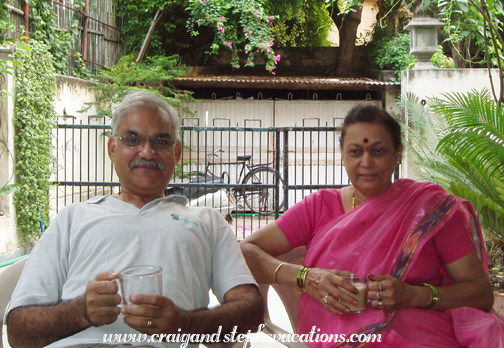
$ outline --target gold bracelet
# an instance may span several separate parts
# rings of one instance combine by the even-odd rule
[[[283,265],[287,263],[288,262],[283,262],[279,264],[276,268],[274,272],[274,280],[276,284],[279,284],[277,280],[277,274],[279,270]]]
[[[439,299],[439,295],[438,291],[434,285],[427,283],[422,283],[421,285],[429,288],[431,292],[431,297],[432,295],[431,301],[428,306],[424,307],[424,309],[431,309],[438,303]]]
[[[306,275],[306,274],[310,268],[305,266],[302,266],[299,270],[297,276],[297,287],[299,291],[305,291],[304,286],[304,282]]]

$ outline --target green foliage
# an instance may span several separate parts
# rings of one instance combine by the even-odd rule
[[[9,40],[8,33],[14,31],[15,27],[13,23],[10,19],[10,15],[4,0],[0,1],[0,43],[8,42]]]
[[[374,63],[378,65],[380,69],[394,70],[397,76],[396,80],[400,81],[401,74],[404,70],[412,68],[416,63],[416,59],[409,53],[410,49],[410,38],[409,34],[401,34],[393,38],[385,37],[374,43],[370,48],[370,57]]]
[[[89,88],[101,91],[100,95],[95,103],[89,104],[88,108],[92,105],[98,105],[100,109],[97,114],[111,116],[111,105],[120,101],[126,94],[132,90],[147,90],[163,97],[167,102],[178,108],[182,102],[195,101],[191,96],[192,92],[178,89],[174,87],[172,82],[175,76],[179,76],[185,73],[186,69],[178,65],[179,56],[174,56],[166,57],[162,56],[146,57],[143,63],[137,63],[133,54],[127,56],[123,56],[115,66],[102,69],[99,76],[104,82],[102,85]]]
[[[483,1],[459,0],[455,1],[449,0],[434,0],[433,2],[439,10],[439,19],[445,23],[445,25],[442,30],[446,39],[457,54],[456,65],[460,68],[469,66],[474,63],[479,64],[486,63],[486,58],[482,53],[487,52],[489,56],[490,63],[493,67],[497,67],[497,57],[503,57],[502,49],[503,41],[495,36],[502,35],[504,27],[502,20],[502,14],[504,11],[503,2],[500,0],[487,0]],[[488,47],[485,44],[485,37],[490,41],[496,38],[496,45],[492,45]],[[482,15],[482,3],[488,11],[485,11],[485,16]],[[495,31],[490,30],[493,27]]]
[[[231,67],[240,68],[238,53],[242,52],[248,57],[244,66],[254,66],[253,60],[255,54],[259,53],[266,56],[266,69],[272,73],[276,67],[277,59],[273,50],[273,36],[268,23],[276,19],[266,12],[260,0],[190,0],[187,8],[191,14],[187,24],[187,28],[193,36],[199,35],[199,27],[203,26],[212,29],[214,33],[214,40],[210,47],[209,54],[216,54],[222,48],[231,50]]]
[[[125,40],[126,52],[139,52],[141,48],[152,21],[155,13],[159,9],[163,10],[163,15],[157,24],[148,44],[147,55],[168,55],[186,50],[190,44],[198,44],[197,41],[192,43],[185,27],[189,14],[185,9],[186,5],[186,0],[159,1],[141,0],[118,0],[117,15],[123,18],[122,35]],[[192,51],[192,55],[198,54]]]
[[[18,218],[18,227],[26,241],[40,235],[40,218],[44,225],[48,224],[50,177],[55,165],[51,137],[51,131],[56,125],[57,116],[54,110],[53,102],[56,95],[56,84],[55,73],[51,55],[45,45],[36,41],[30,41],[31,50],[21,49],[22,66],[17,69],[16,80],[16,99],[14,124],[16,129],[15,144],[17,160],[16,167],[17,183],[23,188],[15,193],[14,197]]]
[[[438,48],[437,52],[433,55],[431,60],[433,64],[437,67],[441,69],[451,69],[455,68],[455,64],[453,58],[444,55],[443,50],[441,45],[439,45]]]
[[[93,74],[87,69],[86,64],[83,60],[82,58],[82,54],[79,52],[76,53],[76,58],[73,69],[72,70],[72,75],[76,77],[84,79],[93,81],[97,81],[97,80]]]
[[[20,189],[20,185],[18,184],[10,184],[3,186],[0,190],[0,195],[7,195]]]
[[[270,22],[274,38],[275,46],[282,47],[322,47],[331,45],[327,38],[333,22],[326,8],[326,0],[304,1],[280,0],[267,2],[265,6],[268,12],[276,14],[278,19],[274,21]]]
[[[78,21],[74,18],[70,32],[59,29],[55,14],[50,2],[39,0],[35,0],[31,2],[31,9],[32,13],[30,18],[31,34],[31,38],[47,45],[48,49],[52,56],[56,73],[67,75],[67,70],[68,60],[74,40],[73,38],[77,33]]]
[[[475,91],[465,94],[454,93],[444,94],[441,98],[429,99],[428,106],[421,106],[417,97],[410,95],[404,97],[399,104],[406,110],[409,125],[405,126],[406,144],[416,166],[416,173],[420,179],[434,182],[472,203],[480,219],[483,228],[504,244],[504,151],[502,145],[504,141],[504,114],[502,109],[486,89],[480,92]]]
[[[500,239],[501,243],[504,242],[504,206],[496,203],[484,195],[467,187],[460,183],[450,182],[450,191],[454,194],[469,201],[474,206],[481,224],[485,229]],[[496,187],[504,190],[504,183],[496,179]]]

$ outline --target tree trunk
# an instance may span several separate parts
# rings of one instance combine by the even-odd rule
[[[340,42],[338,59],[335,69],[336,76],[351,76],[355,74],[354,67],[354,61],[357,31],[359,25],[361,21],[363,2],[362,5],[355,7],[356,12],[350,12],[343,18],[339,15],[339,10],[332,13],[332,18],[339,30],[339,38]]]

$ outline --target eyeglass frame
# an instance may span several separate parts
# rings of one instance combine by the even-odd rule
[[[166,148],[159,148],[158,145],[152,143],[157,139],[164,139],[164,137],[160,136],[156,136],[152,138],[147,138],[140,135],[132,134],[125,134],[127,135],[121,136],[116,135],[113,137],[120,139],[126,147],[132,149],[136,149],[138,150],[143,148],[148,141],[150,143],[152,148],[157,151],[162,150],[169,150],[173,149],[173,145],[177,144],[177,140],[173,140],[168,144]],[[139,144],[138,146],[131,146],[125,143],[124,138],[134,138],[138,139],[140,143]],[[168,138],[166,139],[172,139],[170,138],[166,137]]]

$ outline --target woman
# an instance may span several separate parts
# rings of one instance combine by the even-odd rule
[[[341,134],[340,145],[343,162],[352,185],[339,190],[322,190],[307,197],[284,213],[282,217],[253,234],[240,243],[247,262],[258,282],[284,284],[303,290],[300,299],[298,333],[309,333],[315,325],[318,333],[345,335],[349,337],[353,333],[381,334],[382,343],[369,343],[365,346],[394,347],[496,347],[504,342],[502,321],[495,315],[486,312],[491,311],[493,303],[493,292],[487,273],[487,261],[478,221],[470,204],[457,197],[448,194],[437,185],[404,179],[392,183],[392,175],[401,158],[402,150],[400,124],[385,112],[373,106],[358,106],[350,111],[344,122]],[[339,301],[353,302],[353,298],[343,292],[340,287],[357,294],[357,289],[340,276],[348,273],[368,275],[368,297],[370,302],[362,313],[356,314]],[[302,245],[308,246],[304,266],[282,263],[274,257]],[[315,342],[309,345],[316,347],[362,347],[362,342],[353,343]]]

